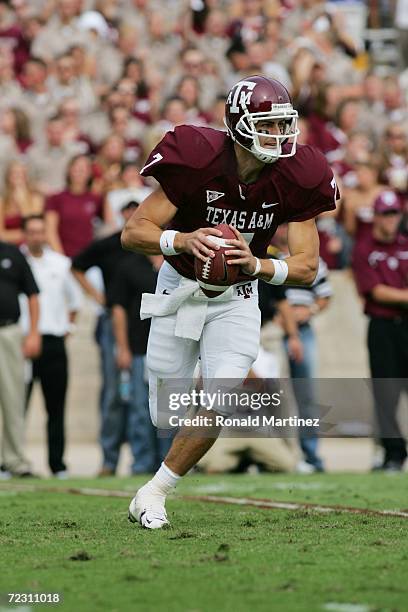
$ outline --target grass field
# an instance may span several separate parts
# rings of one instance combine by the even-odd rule
[[[181,496],[220,495],[346,506],[377,510],[408,510],[408,474],[332,475],[325,474],[312,476],[274,475],[244,476],[189,476],[181,484],[176,495],[167,502],[172,529],[151,533],[128,523],[126,516],[128,500],[124,498],[73,495],[65,491],[71,487],[90,487],[132,492],[142,481],[136,478],[100,480],[34,481],[22,483],[36,490],[13,490],[14,480],[0,484],[0,576],[1,610],[9,608],[5,594],[11,592],[62,592],[65,602],[54,609],[78,612],[135,610],[139,611],[202,612],[212,609],[222,611],[260,611],[405,612],[408,608],[408,519],[389,516],[342,513],[319,514],[311,510],[271,510],[187,500]],[[39,604],[24,609],[44,608]],[[52,487],[55,491],[40,491]]]

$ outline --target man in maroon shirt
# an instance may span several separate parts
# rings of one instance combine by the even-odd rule
[[[400,396],[404,387],[408,392],[408,238],[398,232],[402,216],[401,202],[393,191],[383,191],[374,202],[374,219],[372,233],[356,245],[353,258],[353,268],[358,288],[365,300],[365,312],[370,318],[368,333],[368,346],[375,404],[381,442],[385,452],[383,468],[388,471],[400,471],[407,456],[406,444],[397,421],[397,410]]]
[[[122,232],[122,243],[125,248],[150,255],[163,253],[166,260],[160,271],[156,292],[145,315],[153,315],[147,357],[150,379],[150,408],[152,419],[157,420],[157,391],[163,389],[169,379],[192,379],[199,355],[204,383],[220,379],[244,380],[258,352],[260,321],[257,292],[257,278],[276,284],[291,283],[310,284],[315,280],[320,246],[314,217],[321,212],[335,208],[337,189],[333,175],[323,155],[309,146],[297,146],[297,115],[287,91],[279,82],[256,75],[238,82],[231,90],[226,101],[226,133],[212,128],[181,126],[168,133],[151,153],[140,174],[155,176],[160,185],[138,208]],[[190,470],[213,444],[220,430],[214,426],[216,412],[207,410],[202,413],[212,421],[207,438],[201,429],[182,427],[161,467],[151,481],[138,491],[129,508],[129,519],[148,528],[160,528],[168,524],[164,504],[167,493],[173,489],[179,478]],[[194,257],[206,261],[217,248],[210,238],[222,234],[213,227],[221,223],[230,224],[236,236],[227,255],[235,256],[227,264],[241,266],[237,284],[218,297],[207,299],[199,289],[194,272]],[[290,255],[285,261],[266,259],[267,246],[280,223],[287,223]]]

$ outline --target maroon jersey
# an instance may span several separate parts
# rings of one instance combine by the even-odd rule
[[[94,233],[94,223],[97,217],[102,218],[103,210],[103,201],[101,196],[89,192],[81,194],[74,194],[67,190],[48,197],[46,204],[46,211],[55,211],[58,215],[58,230],[60,239],[65,255],[72,258],[76,255],[92,241]]]
[[[242,183],[238,176],[236,159],[233,143],[226,133],[215,129],[183,125],[168,133],[151,153],[141,172],[142,176],[153,176],[160,184],[169,200],[179,209],[169,225],[170,229],[187,232],[224,223],[234,226],[244,235],[254,255],[261,258],[266,256],[267,248],[279,224],[295,221],[303,221],[314,217],[324,211],[333,210],[338,197],[338,190],[331,170],[322,154],[312,147],[299,145],[295,156],[281,159],[273,164],[265,164],[256,182],[249,184]],[[183,276],[195,279],[193,257],[185,253],[165,258]],[[240,274],[239,281],[250,277]]]
[[[401,306],[376,302],[370,295],[375,286],[382,284],[401,289],[408,287],[408,238],[400,234],[393,243],[386,243],[376,240],[372,235],[359,242],[354,249],[352,264],[355,278],[359,292],[365,299],[365,311],[369,316],[385,318],[408,317],[408,309]]]

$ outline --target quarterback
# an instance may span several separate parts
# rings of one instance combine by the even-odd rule
[[[297,112],[285,87],[277,81],[260,76],[252,76],[238,82],[227,95],[225,111],[226,132],[209,128],[183,125],[168,133],[150,154],[142,171],[142,176],[153,176],[160,185],[137,209],[123,230],[122,243],[124,248],[149,255],[164,253],[165,261],[159,273],[156,294],[145,309],[152,320],[147,355],[150,391],[150,411],[153,422],[157,423],[157,390],[169,379],[192,379],[199,356],[203,380],[226,379],[245,379],[258,353],[260,324],[257,290],[257,278],[275,284],[312,284],[318,268],[319,243],[315,220],[318,214],[335,208],[338,191],[332,172],[322,153],[306,145],[297,145]],[[206,416],[213,414],[213,424],[207,437],[193,428],[183,427],[174,439],[171,449],[155,476],[138,491],[129,506],[129,519],[151,530],[169,525],[165,508],[166,496],[215,442],[216,410],[205,412]],[[214,256],[218,247],[210,237],[222,235],[215,227],[222,222],[232,227],[236,238],[229,241],[230,247],[228,265],[239,266],[240,272],[235,284],[216,298],[207,298],[199,288],[194,271],[194,257],[206,261]],[[267,248],[278,225],[287,222],[290,256],[284,261],[266,259]]]

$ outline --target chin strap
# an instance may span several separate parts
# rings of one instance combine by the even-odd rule
[[[251,149],[246,149],[249,151],[260,161],[269,164],[274,163],[279,160],[279,155],[275,156],[270,153],[264,153],[256,149],[255,144],[252,144]]]
[[[267,163],[268,164],[274,163],[278,161],[279,157],[273,157],[266,154],[264,159],[263,154],[258,152],[252,148],[254,146],[253,143],[251,147],[251,148],[246,147],[232,136],[231,135],[232,140],[238,144],[241,147],[250,153],[260,161],[263,163]]]

